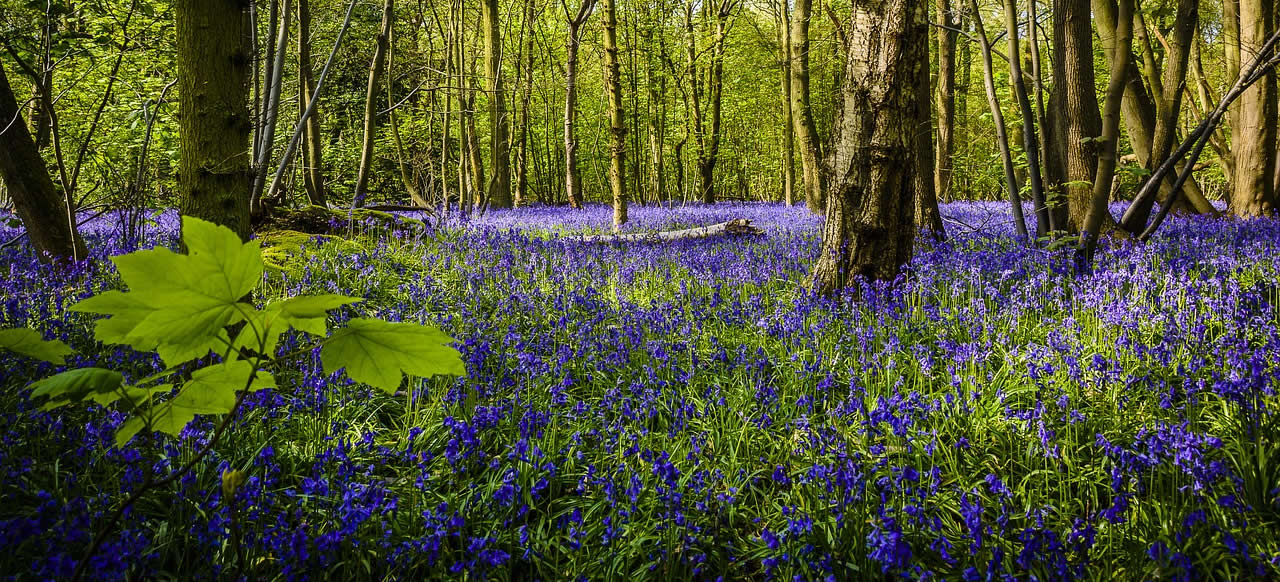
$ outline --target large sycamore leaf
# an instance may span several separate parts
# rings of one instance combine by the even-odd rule
[[[320,357],[326,374],[345,368],[347,375],[356,381],[371,385],[389,393],[394,393],[401,383],[403,373],[424,377],[443,374],[465,376],[465,367],[458,352],[448,345],[454,340],[434,327],[410,323],[395,323],[372,319],[359,318],[351,320],[345,328],[335,331],[322,347]]]
[[[48,362],[59,364],[65,364],[65,356],[74,352],[64,343],[57,340],[44,340],[40,332],[27,328],[14,328],[12,329],[0,329],[0,349],[5,349],[26,356]]]
[[[211,351],[224,346],[223,328],[242,319],[252,306],[240,302],[260,281],[264,269],[259,242],[243,243],[230,229],[190,217],[183,217],[183,236],[190,253],[182,255],[163,248],[140,251],[112,258],[129,292],[111,291],[78,303],[72,310],[108,315],[109,319],[97,324],[95,334],[99,341],[129,345],[143,351],[156,350],[170,367],[206,355]]]

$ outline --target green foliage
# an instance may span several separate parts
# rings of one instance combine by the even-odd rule
[[[104,343],[126,345],[142,351],[156,351],[167,368],[130,386],[122,373],[100,368],[73,369],[31,384],[32,396],[46,398],[45,409],[85,400],[105,406],[114,403],[130,415],[115,433],[116,446],[122,446],[143,429],[176,436],[196,416],[234,413],[244,393],[277,386],[271,371],[291,356],[310,352],[314,344],[281,357],[275,353],[282,335],[291,329],[318,337],[323,365],[330,374],[344,368],[352,379],[394,393],[404,374],[426,377],[437,375],[465,375],[464,365],[449,336],[432,326],[358,318],[328,337],[329,313],[362,300],[334,294],[285,298],[258,309],[248,298],[261,281],[265,265],[259,241],[242,242],[230,229],[184,216],[183,231],[188,253],[180,254],[164,248],[140,251],[113,258],[127,291],[110,291],[77,303],[72,310],[108,316],[95,323],[95,338]],[[23,328],[0,330],[0,348],[60,364],[72,350],[61,342],[43,340],[37,331]],[[200,367],[191,370],[191,361],[198,360]]]
[[[44,340],[38,331],[26,328],[0,329],[0,349],[4,349],[47,362],[58,364],[64,363],[65,357],[73,352],[65,343],[56,340],[50,341]]]

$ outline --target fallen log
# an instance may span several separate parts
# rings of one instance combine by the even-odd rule
[[[587,235],[561,237],[561,241],[579,243],[662,243],[722,236],[761,235],[764,231],[752,225],[750,219],[736,219],[712,225],[681,230],[644,233]]]

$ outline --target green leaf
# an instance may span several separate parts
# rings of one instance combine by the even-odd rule
[[[197,370],[174,398],[156,408],[151,417],[151,429],[177,437],[184,427],[198,415],[207,414],[227,414],[235,408],[237,392],[245,389],[256,390],[274,385],[274,379],[268,374],[260,374],[250,384],[250,378],[254,370],[249,362],[242,360],[233,360]]]
[[[29,357],[57,364],[64,364],[66,356],[74,352],[64,343],[57,340],[44,340],[40,332],[27,328],[14,328],[12,329],[0,329],[0,349],[5,349]]]
[[[81,302],[71,309],[111,316],[109,320],[97,323],[95,336],[101,341],[129,345],[140,350],[156,350],[170,367],[202,356],[224,345],[221,336],[225,327],[240,320],[253,307],[239,302],[262,280],[263,264],[259,245],[255,240],[245,244],[229,229],[190,217],[183,217],[184,239],[190,254],[181,255],[164,248],[136,252],[112,258],[129,292],[111,291]]]
[[[60,373],[40,381],[36,382],[31,385],[33,397],[47,397],[54,400],[80,400],[90,393],[109,393],[118,389],[123,383],[123,377],[120,373],[110,370],[99,368],[81,368]]]
[[[448,345],[454,340],[434,327],[409,323],[394,323],[373,319],[356,318],[350,321],[347,327],[336,331],[323,345],[320,355],[325,372],[330,374],[343,367],[353,380],[371,385],[389,393],[394,393],[401,383],[402,373],[425,377],[441,374],[465,376],[465,367],[458,352]]]
[[[325,295],[294,297],[269,305],[267,309],[278,309],[290,326],[310,334],[323,337],[328,333],[327,324],[328,312],[346,305],[357,303],[364,300],[357,298],[329,294]]]
[[[100,405],[104,406],[123,399],[127,401],[129,408],[136,408],[141,406],[155,395],[165,393],[171,390],[173,386],[169,384],[159,384],[146,389],[132,386],[121,386],[118,390],[111,392],[99,392],[90,394],[87,399],[95,402]]]
[[[117,448],[121,448],[139,432],[145,425],[144,420],[138,416],[132,416],[118,427],[115,434],[115,443]]]

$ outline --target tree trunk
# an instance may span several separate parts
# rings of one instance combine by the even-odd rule
[[[1051,229],[1050,215],[1044,192],[1039,155],[1039,140],[1036,132],[1035,115],[1028,96],[1021,64],[1020,40],[1018,35],[1017,10],[1015,0],[1004,0],[1006,32],[1008,39],[1010,72],[1014,97],[1018,105],[1022,120],[1022,131],[1024,154],[1027,160],[1030,190],[1036,217],[1036,236],[1041,237],[1046,236]]]
[[[937,143],[934,170],[935,192],[937,199],[944,201],[951,201],[953,157],[954,152],[956,60],[957,35],[951,0],[936,0],[937,19],[939,24],[936,30],[937,38],[937,60],[938,66],[936,96]]]
[[[789,5],[785,0],[778,6],[778,37],[781,50],[781,91],[782,103],[782,170],[783,200],[788,207],[794,205],[794,185],[795,173],[794,168],[795,150],[794,116],[791,108],[792,96],[792,69],[789,64],[791,49]]]
[[[174,4],[177,46],[177,73],[180,80],[179,131],[180,146],[179,183],[181,213],[228,227],[245,240],[249,238],[250,156],[249,70],[251,60],[245,45],[248,33],[244,2],[237,0],[177,0]]]
[[[1079,245],[1078,266],[1091,264],[1100,230],[1105,218],[1110,216],[1108,205],[1116,164],[1116,154],[1119,138],[1120,112],[1126,85],[1125,71],[1130,62],[1134,23],[1133,5],[1135,0],[1119,0],[1118,20],[1113,37],[1112,50],[1114,55],[1106,97],[1100,148],[1099,163],[1092,191],[1092,203],[1082,224]]]
[[[993,67],[992,49],[988,40],[976,0],[968,0],[982,57],[984,76],[984,85],[995,128],[997,144],[1001,157],[1016,235],[1024,238],[1029,236],[1021,201],[1020,190],[1011,153],[1002,110],[996,92]]]
[[[1092,186],[1097,170],[1098,154],[1096,140],[1101,134],[1101,121],[1095,88],[1090,6],[1088,0],[1053,0],[1054,40],[1053,76],[1056,84],[1051,97],[1051,122],[1054,126],[1055,152],[1059,157],[1065,183],[1061,185],[1067,201],[1068,218],[1067,231],[1079,233],[1092,204]],[[1114,225],[1109,213],[1103,219],[1104,230]]]
[[[259,133],[260,141],[257,145],[250,199],[252,207],[251,212],[258,213],[262,208],[261,193],[266,184],[279,116],[286,50],[288,41],[289,19],[292,9],[291,0],[283,0],[278,18],[273,20],[277,28],[278,39],[268,59],[271,63],[267,81],[268,96],[266,101]]]
[[[809,27],[811,15],[811,0],[795,0],[795,12],[791,21],[791,52],[790,59],[792,87],[791,106],[794,119],[796,139],[801,158],[806,204],[810,211],[817,213],[822,211],[826,193],[825,182],[826,173],[822,167],[822,154],[810,103],[809,50]]]
[[[1161,90],[1156,102],[1155,126],[1152,132],[1150,151],[1145,161],[1139,158],[1147,169],[1152,170],[1172,154],[1177,136],[1177,123],[1180,115],[1191,48],[1197,28],[1198,4],[1197,0],[1179,0],[1169,52],[1165,57],[1165,69],[1159,83]],[[1129,233],[1138,234],[1146,227],[1155,199],[1151,198],[1134,204],[1124,213],[1122,225]],[[1190,183],[1184,189],[1185,196],[1179,200],[1193,200],[1198,197],[1191,192],[1198,191],[1198,186],[1192,188]],[[1167,201],[1172,190],[1172,180],[1161,186]],[[1130,100],[1129,94],[1138,92],[1142,88],[1129,83],[1125,99]],[[1112,48],[1110,58],[1114,62],[1117,56]],[[1106,43],[1106,36],[1100,29],[1100,35]],[[1099,29],[1104,25],[1100,18]],[[1150,68],[1155,69],[1154,63]]]
[[[303,183],[310,204],[321,206],[327,205],[323,169],[323,150],[318,106],[305,121],[303,129]],[[298,63],[300,82],[302,89],[299,93],[299,109],[300,115],[311,106],[311,97],[315,90],[315,83],[311,60],[311,27],[310,0],[298,0],[299,37],[298,42]]]
[[[394,0],[386,0],[383,6],[382,19],[379,35],[376,39],[375,53],[370,67],[368,81],[363,122],[363,134],[359,168],[354,193],[353,207],[360,207],[365,204],[368,183],[372,167],[376,132],[377,90],[382,78],[389,43],[390,31],[394,15]]]
[[[80,260],[87,256],[85,245],[77,232],[74,216],[68,211],[65,200],[58,194],[28,127],[21,118],[21,113],[2,65],[0,65],[0,131],[0,172],[0,176],[29,237],[41,260],[61,259]]]
[[[577,114],[576,104],[577,96],[577,74],[578,54],[581,42],[581,30],[594,6],[595,0],[583,0],[576,17],[565,12],[568,29],[568,39],[566,49],[566,85],[564,123],[565,165],[565,178],[566,192],[570,206],[576,208],[583,208],[581,179],[577,166],[577,139],[575,133]]]
[[[933,136],[934,130],[930,121],[932,100],[929,67],[927,63],[928,55],[926,36],[925,65],[917,68],[917,77],[915,86],[917,93],[915,101],[918,108],[915,118],[919,122],[913,127],[914,139],[914,166],[916,170],[913,175],[914,189],[914,214],[917,227],[923,230],[934,240],[944,240],[946,235],[938,203],[934,169],[936,169]]]
[[[1232,148],[1234,155],[1234,179],[1231,196],[1231,210],[1235,215],[1245,217],[1270,216],[1277,211],[1277,199],[1274,182],[1277,122],[1275,114],[1277,94],[1276,75],[1273,71],[1240,95],[1232,135]],[[1239,0],[1240,34],[1240,54],[1252,56],[1259,52],[1271,32],[1275,7],[1272,0]]]
[[[500,24],[501,13],[497,0],[481,0],[480,5],[484,24],[485,64],[490,122],[490,162],[491,180],[488,186],[488,203],[495,208],[512,208],[511,184],[509,119],[506,104],[502,62],[503,51]]]
[[[666,110],[665,106],[667,79],[666,73],[656,73],[652,54],[648,54],[646,61],[646,81],[649,109],[648,126],[650,157],[650,185],[655,200],[659,204],[667,199],[665,176],[664,148],[666,125]],[[663,39],[663,21],[659,15],[655,26],[659,35],[658,50],[661,59],[665,53],[665,43]]]
[[[613,215],[613,225],[615,230],[628,221],[625,164],[626,136],[627,130],[623,105],[620,63],[618,56],[617,31],[616,0],[604,0],[604,27],[603,34],[605,57],[605,84],[608,97],[608,113],[610,121],[610,155],[611,159],[609,178],[612,193]]]
[[[891,281],[911,257],[914,238],[914,173],[929,172],[930,168],[915,168],[916,131],[928,121],[920,116],[928,108],[916,102],[922,97],[917,80],[928,72],[928,19],[926,6],[920,0],[857,0],[854,4],[844,69],[843,106],[835,130],[838,139],[832,161],[834,169],[820,254],[813,271],[813,288],[823,294],[833,294],[861,277]]]
[[[517,142],[515,190],[513,197],[513,206],[520,206],[529,203],[529,145],[530,107],[532,98],[533,72],[536,51],[535,46],[536,35],[535,4],[534,0],[526,0],[522,34],[528,34],[527,45],[524,46],[525,54],[519,55],[520,71],[520,121]]]

